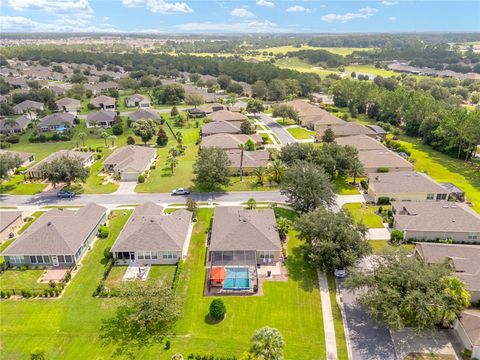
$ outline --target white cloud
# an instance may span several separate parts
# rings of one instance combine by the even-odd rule
[[[234,16],[244,18],[251,18],[256,16],[250,11],[244,8],[235,8],[235,9],[231,11],[231,15]]]
[[[78,13],[94,13],[90,5],[88,0],[6,0],[2,2],[2,6],[10,7],[17,11],[38,10],[43,10],[48,12],[57,14]]]
[[[303,6],[297,5],[293,6],[291,6],[286,9],[287,12],[302,12],[311,13],[312,11],[312,10]]]
[[[273,2],[265,0],[256,0],[256,5],[265,7],[269,7],[271,8],[275,7],[275,4]]]
[[[383,0],[381,3],[384,5],[388,6],[397,5],[398,3],[398,1],[395,1]]]
[[[0,31],[17,32],[116,32],[117,30],[109,24],[103,24],[103,26],[95,26],[84,23],[80,19],[81,25],[78,20],[73,19],[67,20],[63,17],[53,22],[49,22],[45,23],[34,21],[28,18],[19,16],[0,16]]]
[[[346,22],[357,19],[367,19],[375,14],[378,10],[374,8],[372,8],[366,7],[361,9],[357,12],[353,13],[339,14],[333,14],[333,13],[325,15],[322,16],[321,19],[326,22]]]
[[[275,24],[267,20],[263,21],[257,21],[254,20],[250,21],[245,21],[237,23],[225,23],[201,22],[187,23],[174,26],[178,30],[182,32],[204,32],[241,33],[268,33],[289,32],[293,32],[289,29],[279,27]]]
[[[397,19],[397,17],[393,16],[392,16],[387,19],[391,21],[396,21]]]
[[[122,2],[124,6],[129,7],[146,7],[151,11],[155,13],[169,14],[184,13],[190,13],[194,11],[186,3],[182,2],[173,2],[173,3],[162,0],[123,0]]]

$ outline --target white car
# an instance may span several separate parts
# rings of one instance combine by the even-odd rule
[[[344,268],[340,268],[342,269],[335,269],[334,272],[334,276],[337,278],[344,278],[346,275],[346,269]]]
[[[178,188],[174,190],[170,193],[173,195],[189,195],[190,193],[191,192],[187,189],[183,188]]]

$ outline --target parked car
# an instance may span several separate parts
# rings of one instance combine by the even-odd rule
[[[191,192],[187,189],[183,188],[176,188],[178,189],[174,189],[171,194],[174,195],[189,195],[190,193]]]
[[[76,196],[76,193],[75,193],[71,191],[60,191],[57,193],[57,197],[60,198],[72,198]]]
[[[346,275],[346,269],[344,268],[340,268],[342,269],[335,269],[334,272],[334,276],[338,278],[344,278]]]

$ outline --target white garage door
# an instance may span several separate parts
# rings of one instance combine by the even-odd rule
[[[137,172],[123,172],[121,176],[121,180],[124,181],[137,181],[140,174]]]

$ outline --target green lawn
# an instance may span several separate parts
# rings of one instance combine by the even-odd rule
[[[340,195],[354,195],[359,194],[359,192],[358,188],[354,186],[349,184],[349,181],[352,179],[341,177],[339,177],[334,180],[334,184],[335,192],[336,193]]]
[[[48,283],[38,283],[37,281],[40,277],[45,271],[41,269],[35,269],[21,270],[9,269],[0,274],[0,291],[3,291],[12,289],[17,290],[26,289],[30,290],[43,289],[50,287]]]
[[[380,254],[385,252],[396,251],[400,250],[411,251],[415,248],[413,244],[408,244],[397,246],[392,245],[388,240],[371,240],[369,241],[373,254]]]
[[[386,77],[393,76],[399,76],[400,73],[391,70],[387,70],[382,68],[376,68],[373,64],[370,64],[366,65],[355,65],[347,66],[345,67],[345,71],[349,72],[364,73],[372,74],[374,75]]]
[[[206,228],[213,211],[209,209],[200,209],[199,220],[195,227],[183,278],[179,288],[181,297],[185,299],[184,314],[177,327],[177,337],[172,340],[172,354],[176,352],[187,354],[191,352],[214,353],[220,355],[239,355],[248,349],[253,332],[258,328],[268,325],[278,328],[283,335],[286,343],[285,352],[285,359],[326,359],[322,315],[316,272],[307,266],[299,252],[300,243],[292,230],[290,234],[288,267],[289,282],[265,282],[264,287],[264,296],[242,297],[224,297],[227,309],[226,319],[217,325],[208,324],[205,320],[211,299],[203,296],[205,273],[204,262],[206,250],[205,246]]]
[[[43,184],[39,182],[24,182],[24,175],[18,174],[12,176],[8,181],[2,182],[0,186],[0,194],[21,195],[33,195],[42,192],[46,188],[47,184]]]
[[[176,266],[172,265],[160,265],[156,266],[152,266],[150,270],[148,275],[147,282],[155,282],[160,281],[164,282],[171,283],[175,274]],[[114,266],[111,270],[105,284],[109,288],[114,288],[120,286],[122,282],[123,277],[128,266],[119,266]]]
[[[346,204],[342,207],[345,209],[352,215],[356,223],[359,224],[361,221],[368,228],[383,228],[382,219],[377,213],[379,206],[366,205],[361,203],[349,203],[351,204]],[[382,207],[385,209],[388,207],[384,206]]]
[[[294,127],[292,128],[288,128],[287,130],[294,138],[298,140],[306,139],[310,139],[317,133],[304,128],[298,127]]]
[[[280,187],[277,185],[268,186],[264,185],[265,186],[258,185],[256,181],[258,179],[254,176],[244,176],[241,182],[239,176],[233,176],[230,181],[230,185],[227,187],[227,191],[257,191],[278,190]]]
[[[334,276],[330,273],[327,277],[329,288],[330,302],[331,302],[335,333],[337,349],[338,360],[348,360],[348,352],[345,334],[344,331],[343,319],[341,311],[336,299],[336,284]]]
[[[102,159],[96,161],[90,168],[90,174],[87,180],[83,185],[83,193],[93,193],[102,194],[111,193],[117,190],[120,185],[113,183],[104,184],[104,178],[98,175],[103,169],[103,162],[108,156],[112,151],[104,151]]]
[[[295,125],[298,124],[294,121],[296,120],[286,118],[282,118],[282,119],[277,120],[278,123],[283,126]]]

